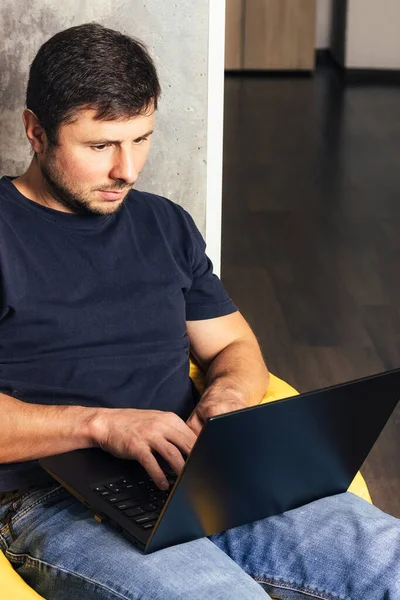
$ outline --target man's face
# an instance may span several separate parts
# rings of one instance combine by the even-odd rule
[[[73,212],[107,215],[116,212],[121,206],[127,194],[134,184],[145,163],[150,147],[150,138],[154,125],[154,110],[143,116],[138,116],[125,120],[104,121],[94,120],[95,110],[79,110],[75,121],[58,128],[58,146],[48,146],[43,154],[39,158],[40,169],[45,182],[46,191],[61,204]]]

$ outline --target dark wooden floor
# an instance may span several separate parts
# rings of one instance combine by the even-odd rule
[[[344,87],[337,71],[324,66],[312,77],[271,78],[256,76],[227,76],[225,90],[224,178],[223,197],[222,279],[229,292],[253,327],[260,342],[270,370],[304,392],[400,366],[400,88],[377,86]],[[400,518],[400,406],[388,423],[362,469],[375,505]]]

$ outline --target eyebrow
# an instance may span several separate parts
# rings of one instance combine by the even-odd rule
[[[111,144],[121,144],[122,142],[123,141],[119,140],[99,139],[97,140],[93,140],[87,141],[86,140],[85,145],[92,145]],[[154,131],[155,130],[150,130],[132,141],[137,142],[144,138],[145,138],[151,135]]]

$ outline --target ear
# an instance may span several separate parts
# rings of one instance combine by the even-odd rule
[[[46,134],[38,119],[34,113],[30,109],[25,109],[22,116],[25,128],[26,134],[31,145],[33,151],[37,154],[42,154],[46,148],[47,138]]]

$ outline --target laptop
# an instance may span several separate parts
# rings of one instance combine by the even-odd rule
[[[149,553],[174,545],[210,535],[296,508],[321,498],[346,491],[396,406],[400,395],[400,369],[267,404],[263,404],[208,418],[178,478],[168,469],[167,477],[171,485],[166,492],[158,489],[138,461],[117,458],[97,448],[78,450],[40,459],[40,465],[79,500],[93,511],[98,522],[107,521],[144,553]]]

